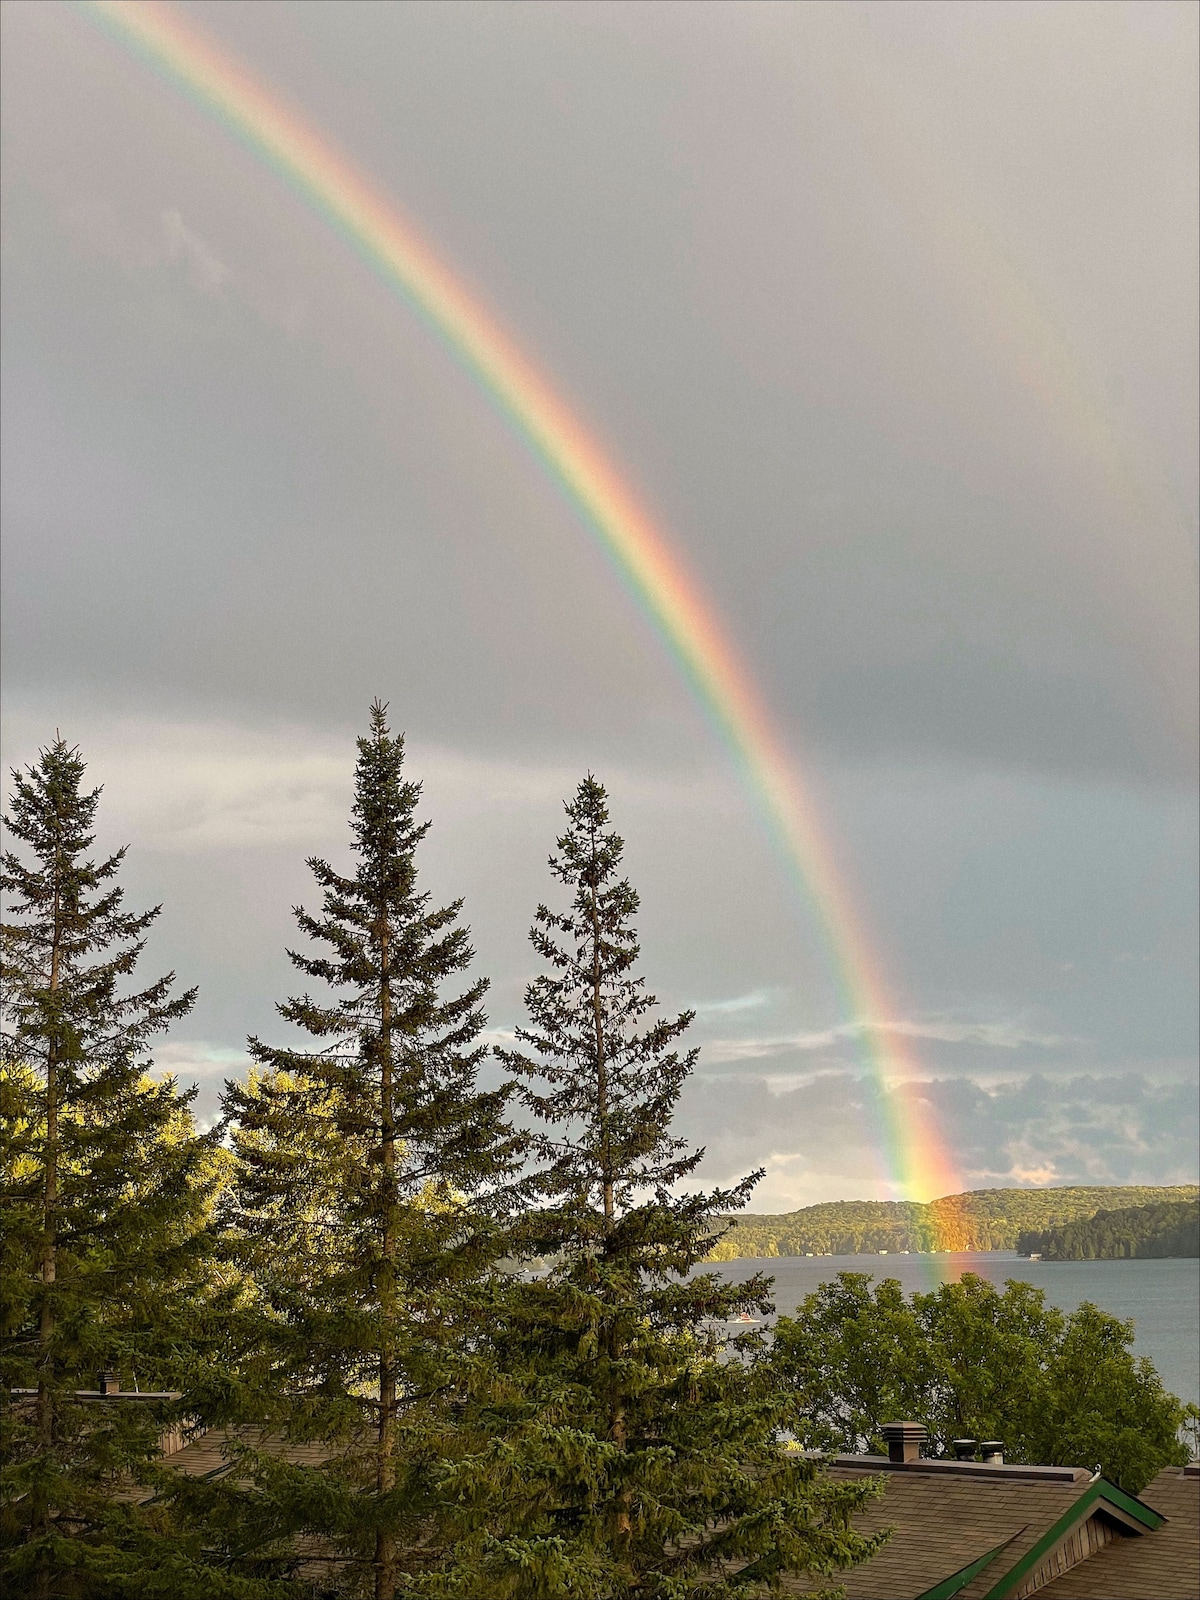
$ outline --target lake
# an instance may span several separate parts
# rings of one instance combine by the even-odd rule
[[[1184,1400],[1200,1401],[1200,1259],[1057,1262],[1034,1262],[1008,1251],[941,1253],[936,1255],[865,1255],[834,1257],[771,1257],[709,1264],[734,1283],[760,1270],[774,1276],[776,1306],[788,1313],[809,1293],[841,1271],[865,1272],[877,1280],[895,1278],[907,1292],[926,1292],[945,1281],[956,1281],[965,1272],[973,1272],[1000,1286],[1011,1277],[1044,1289],[1048,1303],[1068,1312],[1087,1299],[1111,1314],[1135,1321],[1135,1353],[1152,1359],[1167,1389]]]

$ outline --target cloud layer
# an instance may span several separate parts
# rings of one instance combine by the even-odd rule
[[[604,4],[403,6],[180,1],[195,24],[267,82],[408,215],[577,413],[711,596],[811,790],[817,823],[893,1001],[887,1021],[979,1180],[1179,1172],[1178,1085],[1196,1072],[1195,533],[1196,511],[1196,8],[1150,0],[1094,6]],[[292,986],[290,907],[312,897],[307,854],[344,861],[354,739],[374,695],[390,700],[433,821],[421,880],[440,898],[463,897],[496,1031],[517,1025],[533,961],[526,937],[567,795],[588,769],[607,780],[639,891],[644,971],[666,1008],[695,1007],[703,1057],[687,1124],[731,1170],[770,1159],[775,1198],[862,1192],[880,1145],[832,929],[789,869],[689,685],[555,483],[417,317],[291,192],[215,124],[59,0],[12,0],[3,7],[4,755],[24,761],[60,726],[104,784],[102,841],[127,843],[130,901],[165,906],[147,958],[201,985],[200,1007],[163,1058],[211,1089]]]
[[[1136,1073],[1015,1077],[985,1086],[968,1078],[933,1079],[919,1086],[956,1161],[963,1189],[1070,1183],[1166,1183],[1195,1181],[1195,1152],[1200,1126],[1194,1083],[1186,1072],[1163,1080]],[[903,1198],[903,1173],[891,1170],[880,1154],[886,1147],[886,1120],[879,1083],[860,1074],[825,1072],[788,1087],[774,1088],[762,1077],[698,1079],[688,1088],[681,1115],[682,1129],[708,1150],[698,1178],[726,1182],[762,1165],[767,1172],[753,1199],[753,1210],[785,1211],[826,1198]]]

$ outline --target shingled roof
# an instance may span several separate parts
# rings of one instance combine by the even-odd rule
[[[828,1465],[832,1476],[853,1482],[877,1474],[885,1481],[884,1495],[868,1503],[854,1521],[864,1534],[892,1529],[888,1542],[871,1560],[836,1577],[848,1600],[1025,1600],[1034,1595],[1050,1600],[1196,1600],[1200,1592],[1200,1466],[1164,1469],[1138,1498],[1084,1469],[865,1456],[838,1456]],[[231,1470],[234,1441],[307,1465],[318,1466],[328,1451],[317,1444],[286,1444],[277,1436],[251,1429],[217,1430],[199,1436],[166,1457],[164,1463],[191,1476],[220,1476]],[[798,1595],[831,1581],[799,1573],[783,1582],[784,1592]],[[296,1545],[307,1576],[311,1559],[327,1562],[315,1540]]]
[[[329,1447],[318,1442],[283,1442],[281,1435],[259,1428],[243,1427],[206,1431],[194,1436],[181,1448],[166,1456],[163,1464],[190,1477],[217,1478],[228,1474],[236,1463],[236,1446],[263,1451],[295,1465],[319,1467],[330,1455]]]
[[[1033,1595],[1075,1600],[1197,1600],[1197,1479],[1180,1468],[1162,1472],[1142,1497],[1134,1497],[1084,1469],[1010,1466],[858,1456],[835,1458],[832,1476],[855,1480],[870,1472],[885,1475],[885,1492],[854,1519],[860,1532],[893,1529],[889,1542],[872,1560],[838,1577],[848,1600],[1023,1600]],[[798,1594],[820,1583],[816,1578],[799,1574],[784,1590]]]
[[[1178,1596],[1200,1596],[1200,1467],[1163,1469],[1142,1492],[1139,1498],[1167,1519],[1152,1538],[1136,1541],[1116,1540],[1095,1553],[1088,1562],[1072,1568],[1038,1592],[1048,1600],[1155,1600],[1174,1600]]]

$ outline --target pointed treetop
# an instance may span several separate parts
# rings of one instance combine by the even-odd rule
[[[42,862],[56,861],[60,871],[67,860],[80,857],[94,842],[93,824],[103,786],[87,791],[80,788],[87,767],[78,746],[70,746],[57,732],[54,742],[39,748],[37,765],[11,769],[12,791],[4,825],[10,837],[30,847]],[[80,864],[91,888],[114,873],[126,853],[124,846],[102,864]],[[2,852],[6,892],[15,889],[7,877],[14,875],[28,891],[32,884],[28,871],[10,850]]]
[[[553,856],[548,860],[551,870],[558,878],[577,880],[585,889],[594,890],[609,877],[619,864],[624,850],[624,838],[606,828],[610,819],[606,787],[590,772],[578,785],[575,795],[564,803],[564,810],[571,825],[570,830],[556,841],[562,860]]]

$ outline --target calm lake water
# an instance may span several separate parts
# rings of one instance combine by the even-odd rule
[[[713,1265],[733,1282],[742,1281],[760,1269],[775,1277],[775,1302],[780,1311],[789,1312],[809,1293],[841,1271],[865,1272],[877,1280],[895,1278],[907,1292],[926,1292],[945,1281],[955,1281],[965,1272],[973,1272],[1000,1286],[1011,1277],[1044,1289],[1048,1303],[1069,1312],[1086,1300],[1115,1315],[1135,1322],[1135,1353],[1152,1359],[1167,1389],[1185,1400],[1200,1401],[1200,1259],[1067,1262],[1034,1262],[1010,1252],[963,1252],[932,1255],[866,1255],[835,1257],[779,1257],[737,1260]]]

